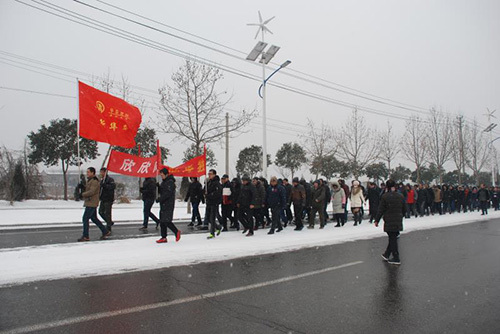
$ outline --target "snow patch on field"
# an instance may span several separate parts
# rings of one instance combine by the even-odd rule
[[[351,222],[342,228],[335,228],[330,224],[323,230],[304,230],[300,232],[293,231],[290,227],[279,233],[269,236],[266,230],[260,230],[252,237],[246,237],[239,232],[227,232],[213,240],[206,240],[206,234],[193,234],[183,236],[180,242],[176,243],[174,238],[170,235],[169,244],[155,244],[156,237],[148,237],[137,239],[94,241],[90,242],[14,248],[0,250],[0,286],[13,285],[34,281],[104,275],[163,268],[251,256],[282,252],[304,248],[329,245],[384,236],[382,226],[376,228],[365,221],[361,226],[354,227]],[[500,217],[500,212],[493,212],[488,216],[482,217],[476,212],[473,213],[435,216],[416,219],[404,220],[405,233],[413,231],[463,224]]]

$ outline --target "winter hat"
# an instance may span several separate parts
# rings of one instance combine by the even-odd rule
[[[299,178],[298,177],[294,177],[292,181],[294,183],[299,183]]]
[[[250,180],[249,176],[245,174],[244,176],[243,174],[242,181],[250,181]]]
[[[229,179],[229,176],[226,174],[225,173],[222,177],[222,179]]]
[[[332,186],[335,186],[340,187],[339,183],[337,181],[333,181],[332,184]]]
[[[360,185],[359,181],[355,180],[354,182],[353,180],[353,186],[359,186]]]
[[[160,172],[161,173],[165,175],[168,175],[169,173],[168,169],[164,167],[164,168],[161,169]]]
[[[315,181],[313,182],[316,183],[319,185],[320,185],[320,181],[319,180],[317,180]]]

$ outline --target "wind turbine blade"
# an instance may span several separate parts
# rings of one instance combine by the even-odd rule
[[[254,39],[258,39],[257,38],[260,32],[261,29],[260,26],[256,34]]]
[[[272,30],[271,32],[267,27],[264,27],[263,29],[271,34],[273,34]]]
[[[260,26],[260,24],[256,23],[248,23],[247,26]]]
[[[274,16],[269,19],[263,22],[265,23],[262,24],[267,24],[275,18],[275,16]]]
[[[261,25],[263,21],[261,14],[261,13],[262,12],[258,11],[259,18]]]

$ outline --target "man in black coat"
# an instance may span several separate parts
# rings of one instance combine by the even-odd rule
[[[111,229],[114,224],[112,220],[112,207],[114,200],[114,194],[116,186],[114,180],[109,176],[106,168],[101,168],[100,173],[100,179],[101,177],[100,186],[100,197],[99,214],[103,219],[106,223],[106,227],[110,233]]]
[[[233,205],[234,215],[233,213],[234,224],[230,226],[230,228],[235,228],[238,232],[240,228],[239,219],[240,215],[239,213],[239,209],[237,205],[241,189],[241,183],[240,179],[237,178],[233,178],[232,182],[231,180],[232,188],[233,201]]]
[[[370,217],[369,222],[372,223],[376,216],[378,212],[379,204],[381,196],[381,189],[377,187],[376,183],[374,182],[370,182],[367,194],[367,198],[369,202],[369,211]]]
[[[389,180],[385,183],[388,190],[381,198],[378,212],[375,221],[375,226],[378,227],[380,219],[384,218],[384,230],[387,234],[389,239],[389,243],[386,250],[382,255],[383,259],[389,263],[398,265],[401,263],[399,253],[397,239],[400,233],[403,229],[403,218],[406,212],[405,200],[402,194],[396,192],[395,183],[393,180]],[[390,257],[392,253],[392,259]]]
[[[156,228],[157,230],[160,223],[160,221],[151,211],[152,207],[154,204],[156,197],[156,190],[157,188],[155,178],[149,177],[144,180],[142,187],[141,186],[140,190],[142,196],[143,204],[143,227],[138,230],[147,231],[148,227],[149,218],[153,219],[156,223]]]
[[[418,210],[421,217],[425,214],[429,215],[427,204],[428,198],[428,193],[426,189],[424,188],[422,184],[420,184],[419,187],[417,195],[417,200]]]
[[[232,215],[234,205],[233,203],[234,199],[233,192],[233,186],[229,179],[229,176],[226,174],[224,174],[221,179],[222,189],[222,220],[223,232],[228,231],[227,221],[229,220],[232,226],[234,227],[235,221]]]
[[[481,185],[477,195],[478,195],[478,199],[480,203],[480,207],[482,211],[482,215],[488,214],[487,207],[488,209],[488,204],[490,200],[490,194],[484,183]]]
[[[216,232],[219,236],[222,229],[221,225],[217,224],[216,220],[218,213],[218,207],[222,202],[222,187],[219,176],[217,174],[216,170],[211,169],[208,174],[209,179],[207,183],[206,190],[206,216],[210,225],[210,235],[206,238],[211,239],[215,238]]]
[[[205,201],[204,199],[203,188],[197,177],[191,177],[191,182],[189,186],[188,191],[185,198],[185,202],[190,200],[192,208],[192,212],[191,223],[187,225],[192,228],[196,220],[198,221],[197,226],[202,226],[202,221],[201,216],[199,210],[199,206],[200,202],[204,203]]]
[[[167,226],[176,236],[176,241],[179,241],[181,233],[176,227],[173,223],[173,215],[175,207],[175,202],[176,188],[175,179],[171,174],[170,176],[167,168],[162,168],[160,171],[160,177],[162,178],[162,182],[159,186],[159,190],[160,196],[157,200],[160,204],[160,216],[161,238],[155,242],[160,243],[167,243]]]
[[[293,220],[293,216],[291,210],[291,198],[292,186],[289,182],[287,178],[284,178],[282,184],[286,191],[286,197],[287,203],[285,207],[284,214],[286,220],[284,220],[284,226],[286,227],[288,223],[292,221]]]
[[[254,185],[250,182],[250,178],[246,175],[243,175],[242,179],[242,183],[239,195],[237,202],[237,206],[239,211],[239,219],[243,225],[244,229],[243,233],[249,233],[245,236],[254,236],[254,226],[252,210],[254,209],[255,205],[256,190]]]

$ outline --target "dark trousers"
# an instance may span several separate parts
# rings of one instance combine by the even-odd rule
[[[337,224],[342,226],[344,225],[346,221],[345,222],[345,217],[344,213],[337,213],[335,214],[334,215],[335,219],[337,223]]]
[[[144,227],[148,227],[149,218],[153,219],[156,223],[158,225],[160,224],[160,220],[151,212],[151,210],[154,204],[154,200],[143,200],[143,225]]]
[[[86,207],[84,211],[83,218],[82,217],[83,227],[83,236],[85,237],[89,237],[89,220],[93,220],[91,221],[101,230],[102,234],[106,234],[108,232],[106,228],[97,217],[97,208],[93,207]]]
[[[287,217],[287,222],[290,222],[293,218],[292,212],[291,209],[291,205],[289,204],[285,207],[286,219]]]
[[[106,223],[107,227],[111,227],[113,225],[112,218],[112,208],[113,202],[105,202],[101,201],[99,207],[99,214]]]
[[[178,230],[172,221],[173,217],[173,211],[164,210],[160,210],[160,217],[161,235],[162,239],[167,237],[167,226],[176,236],[178,231]]]
[[[193,223],[197,220],[199,225],[203,224],[202,223],[201,215],[199,211],[199,202],[191,202],[192,209],[192,213],[191,222]]]
[[[434,211],[435,213],[439,213],[441,215],[443,214],[442,209],[441,202],[434,202]]]
[[[281,222],[280,219],[280,213],[282,210],[282,208],[278,207],[273,207],[272,209],[271,207],[272,221],[271,230],[273,231],[276,229],[281,230],[282,228]]]
[[[398,241],[397,237],[398,237],[400,233],[398,232],[386,232],[388,236],[389,240],[385,255],[388,257],[392,254],[395,257],[399,257],[398,245]]]
[[[302,219],[303,207],[301,204],[298,204],[294,203],[293,205],[294,209],[295,223],[297,225],[295,226],[300,228],[303,227]]]
[[[240,208],[239,208],[236,206],[234,206],[234,212],[233,216],[234,222],[234,226],[238,231],[240,228],[239,223],[240,217],[240,213],[239,215]]]
[[[227,205],[222,205],[222,225],[224,229],[227,229],[228,228],[227,223],[228,218],[232,225],[236,224],[235,223],[235,220],[232,215],[233,207],[232,203]]]
[[[406,218],[410,218],[411,216],[412,215],[417,216],[417,213],[415,211],[415,203],[407,203],[407,207]]]
[[[206,208],[206,217],[208,218],[208,222],[210,225],[210,234],[214,234],[216,229],[220,229],[220,225],[216,223],[216,219],[218,214],[218,205],[207,205]]]
[[[480,201],[480,207],[483,215],[484,214],[488,214],[488,201]]]
[[[450,203],[449,212],[450,214],[454,212],[455,212],[456,208],[456,202],[455,200],[451,200]]]
[[[348,209],[347,211],[348,204],[348,200],[346,195],[346,202],[344,208],[344,221],[348,222],[347,221],[348,217]]]
[[[317,213],[319,214],[320,226],[324,226],[325,224],[324,212],[322,203],[315,205],[312,206],[311,212],[309,216],[309,226],[314,226],[315,223],[314,222],[316,214]]]
[[[325,221],[329,219],[328,212],[327,214],[327,209],[329,202],[325,201],[324,206],[324,217]]]
[[[253,210],[252,208],[252,213],[255,220],[255,226],[258,228],[260,226],[264,227],[263,209],[261,208],[254,208]]]
[[[252,215],[253,214],[252,210],[248,207],[240,207],[239,210],[239,219],[240,221],[243,225],[245,230],[250,230],[248,231],[253,232],[254,228],[253,229],[254,225]]]

